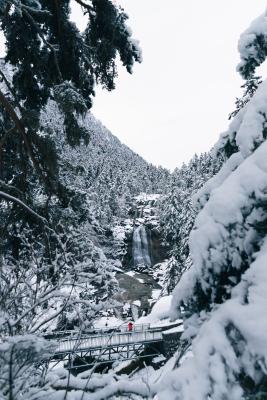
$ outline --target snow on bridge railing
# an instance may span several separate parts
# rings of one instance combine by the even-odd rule
[[[125,332],[143,332],[151,329],[150,324],[139,324],[133,325],[131,330],[130,331],[127,324],[123,324],[123,325],[108,327],[98,328],[94,329],[94,328],[86,330],[78,331],[73,330],[57,331],[52,332],[54,333],[47,334],[44,336],[48,339],[57,339],[55,338],[74,336],[81,338],[82,337],[94,336],[98,335],[97,336],[105,334]],[[152,330],[160,330],[157,328],[153,328]]]
[[[70,352],[77,352],[96,349],[101,349],[114,346],[126,345],[140,343],[146,343],[158,341],[162,340],[162,330],[145,330],[143,331],[118,332],[107,334],[87,336],[75,337],[66,338],[61,340],[58,345],[56,349],[55,354],[65,353]]]

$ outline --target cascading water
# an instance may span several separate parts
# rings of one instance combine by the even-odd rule
[[[133,266],[135,267],[139,265],[142,265],[151,266],[150,249],[149,242],[145,226],[141,225],[134,229],[133,236],[133,243],[132,250]]]

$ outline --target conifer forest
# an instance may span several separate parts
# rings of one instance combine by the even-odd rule
[[[119,140],[94,114],[94,98],[98,96],[98,88],[115,92],[122,66],[128,73],[127,79],[131,80],[136,64],[142,64],[142,45],[131,31],[129,17],[119,1],[107,0],[0,0],[0,40],[4,50],[0,63],[0,400],[267,400],[267,83],[257,70],[267,59],[267,11],[251,17],[252,22],[240,35],[237,53],[240,60],[235,73],[241,75],[243,95],[236,97],[235,108],[225,118],[229,126],[208,151],[197,154],[192,145],[192,159],[171,170],[153,165]],[[81,31],[71,16],[73,6],[82,12],[86,27]],[[123,117],[118,109],[118,119]]]

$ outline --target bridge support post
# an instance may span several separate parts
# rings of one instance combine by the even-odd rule
[[[168,333],[168,331],[164,332],[163,331],[163,336],[162,351],[163,355],[168,359],[176,352],[179,346],[180,340],[180,338],[182,334],[182,332],[172,332]]]

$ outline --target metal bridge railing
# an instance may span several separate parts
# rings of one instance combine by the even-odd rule
[[[107,327],[94,329],[90,330],[85,330],[81,332],[72,330],[58,331],[45,335],[46,338],[51,339],[61,338],[68,337],[80,337],[78,338],[85,337],[99,335],[114,333],[128,332],[142,332],[146,331],[150,329],[150,324],[133,324],[131,331],[129,331],[128,326],[127,324],[123,324],[123,325],[111,327]]]
[[[75,338],[70,338],[62,339],[59,343],[56,349],[55,353],[57,354],[69,352],[77,352],[86,350],[90,349],[90,350],[102,348],[140,343],[145,343],[158,341],[162,341],[162,332],[159,330],[145,330],[140,328],[140,330],[134,330],[130,332],[123,332],[107,334],[87,336],[83,336]]]

